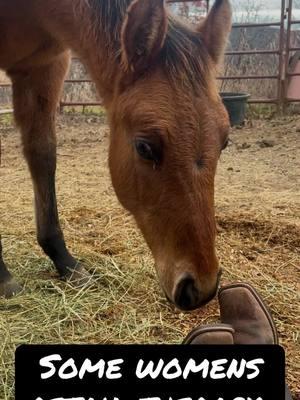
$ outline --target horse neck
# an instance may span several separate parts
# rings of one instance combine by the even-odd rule
[[[47,16],[47,21],[53,31],[54,35],[59,35],[59,39],[74,51],[81,59],[90,73],[99,93],[105,104],[109,103],[112,97],[118,76],[121,70],[120,63],[120,40],[122,23],[127,9],[132,0],[57,0],[57,6],[53,12],[53,8]]]

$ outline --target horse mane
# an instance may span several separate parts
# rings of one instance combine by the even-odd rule
[[[161,53],[162,62],[166,68],[166,70],[175,81],[181,80],[182,83],[191,85],[196,88],[196,83],[203,89],[207,89],[208,83],[208,78],[212,71],[210,57],[202,40],[200,33],[195,31],[183,24],[171,15],[170,14],[167,35],[164,47]]]
[[[196,88],[197,84],[203,89],[207,89],[208,83],[208,78],[212,73],[210,58],[201,38],[201,34],[187,26],[169,13],[169,23],[165,42],[158,61],[163,67],[167,75],[178,84],[178,81],[184,85],[188,85]],[[114,49],[118,58],[120,50],[120,38],[121,26],[128,7],[133,0],[80,0],[88,2],[93,14],[94,22],[94,35],[100,35],[99,26],[101,26],[101,32],[104,32]]]

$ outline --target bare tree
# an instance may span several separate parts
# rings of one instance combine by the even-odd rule
[[[196,1],[191,1],[187,3],[183,3],[179,5],[178,9],[178,13],[182,16],[191,20],[194,21],[198,20],[206,11],[208,7],[210,1],[208,0],[198,0]]]
[[[300,9],[300,0],[293,0],[293,6],[298,9]]]

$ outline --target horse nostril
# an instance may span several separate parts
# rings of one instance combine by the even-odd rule
[[[175,293],[174,299],[175,303],[180,309],[185,310],[191,310],[197,308],[200,304],[201,296],[200,292],[197,288],[194,280],[191,276],[187,276],[180,281],[177,286]]]

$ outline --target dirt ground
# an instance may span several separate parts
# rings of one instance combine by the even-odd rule
[[[199,323],[209,323],[218,319],[218,308],[215,300],[201,310],[190,313],[180,313],[168,304],[158,286],[151,257],[130,216],[119,206],[111,186],[107,165],[108,129],[102,117],[70,115],[60,117],[58,123],[58,200],[62,224],[67,242],[72,251],[86,263],[87,267],[95,276],[96,286],[77,292],[56,279],[56,273],[36,243],[30,178],[21,154],[20,140],[17,131],[7,119],[0,122],[2,141],[2,157],[0,191],[0,231],[3,237],[5,259],[25,291],[11,301],[0,300],[0,399],[13,399],[13,353],[16,345],[23,343],[83,343],[179,343],[189,331]],[[221,157],[216,182],[216,210],[219,227],[218,251],[224,270],[223,283],[239,280],[254,284],[272,310],[280,335],[280,342],[286,348],[288,381],[295,396],[300,393],[300,336],[300,245],[300,117],[287,117],[270,120],[253,120],[245,128],[232,130],[230,145]]]

